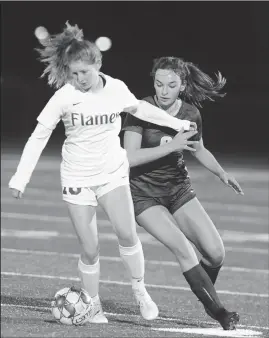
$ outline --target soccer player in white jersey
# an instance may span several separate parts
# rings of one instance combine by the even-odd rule
[[[124,83],[100,72],[102,56],[96,45],[83,38],[83,32],[76,26],[67,25],[63,32],[50,37],[39,50],[41,62],[46,64],[43,76],[48,74],[48,83],[57,89],[38,117],[38,124],[25,146],[16,172],[9,183],[14,198],[21,198],[27,184],[42,152],[58,122],[62,120],[65,127],[66,138],[62,148],[61,178],[63,198],[67,205],[70,217],[82,247],[82,251],[78,264],[78,268],[83,288],[88,291],[94,302],[94,312],[89,321],[93,323],[106,323],[107,319],[103,312],[99,296],[99,276],[100,272],[98,236],[96,218],[96,207],[98,203],[103,207],[113,226],[118,239],[120,256],[129,273],[133,292],[143,318],[151,320],[158,316],[158,308],[149,295],[144,284],[144,257],[141,243],[137,235],[133,204],[129,184],[129,167],[126,152],[120,145],[119,133],[121,126],[120,112],[125,111],[149,122],[170,127],[180,132],[178,139],[178,150],[185,149],[195,142],[187,140],[196,133],[194,124],[174,118],[146,102],[137,100]],[[183,134],[182,128],[189,131]]]

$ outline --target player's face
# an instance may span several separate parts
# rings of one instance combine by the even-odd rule
[[[99,82],[99,73],[100,65],[99,63],[93,64],[89,64],[83,61],[74,61],[69,64],[69,74],[72,82],[76,88],[84,92],[85,92],[91,89],[95,89],[97,86]]]
[[[184,90],[185,86],[183,86],[180,76],[176,74],[173,70],[165,69],[158,69],[155,74],[154,85],[155,90],[156,94],[159,104],[165,108],[169,108],[175,101],[178,98],[180,91]]]

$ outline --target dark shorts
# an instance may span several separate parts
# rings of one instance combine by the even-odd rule
[[[141,196],[134,191],[132,191],[132,195],[134,206],[135,216],[137,216],[147,209],[153,206],[161,205],[167,208],[171,214],[174,214],[178,209],[191,200],[197,195],[191,186],[191,184],[185,184],[181,186],[180,185],[177,191],[173,194],[169,196],[158,197],[146,196]]]

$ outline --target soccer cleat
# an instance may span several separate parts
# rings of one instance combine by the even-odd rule
[[[208,315],[209,316],[213,319],[216,320],[216,316],[207,308],[204,306],[205,311]]]
[[[224,330],[234,330],[236,329],[236,325],[239,321],[240,317],[238,313],[236,312],[230,312],[225,310],[225,311],[218,316],[217,316],[216,320],[220,323]]]
[[[220,323],[224,330],[234,330],[236,329],[235,325],[239,322],[240,317],[238,313],[236,312],[230,312],[226,310],[223,312],[218,316],[219,318],[215,315],[207,308],[204,306],[205,311],[212,319],[216,320]]]
[[[140,312],[143,318],[147,320],[153,320],[157,318],[159,313],[159,312],[158,308],[155,302],[153,301],[145,288],[141,288],[137,289],[133,288],[133,290],[136,301],[140,308]]]
[[[97,300],[93,300],[93,308],[91,317],[88,320],[89,323],[103,324],[108,323],[108,320],[104,314],[101,303],[99,298],[99,296]]]
[[[209,315],[212,319],[217,320],[215,315],[204,305],[203,304],[205,312],[208,314],[208,317]],[[200,302],[201,302],[199,299],[197,300]]]

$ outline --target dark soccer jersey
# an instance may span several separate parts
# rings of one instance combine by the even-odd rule
[[[179,184],[183,184],[189,182],[188,172],[185,165],[182,152],[178,153],[173,153],[154,161],[131,168],[130,173],[130,182],[132,193],[142,196],[146,196],[150,195],[154,197],[158,197],[170,195],[177,191]],[[175,130],[166,127],[162,127],[151,123],[146,122],[136,118],[128,113],[122,129],[125,131],[133,131],[142,135],[142,141],[141,148],[150,148],[159,146],[166,143],[170,142],[177,133]],[[196,140],[200,140],[202,133],[202,122],[199,110],[195,107],[183,101],[181,107],[175,117],[183,120],[196,121],[198,132],[192,139]],[[146,101],[156,106],[157,105],[153,97],[151,96],[144,99]]]

